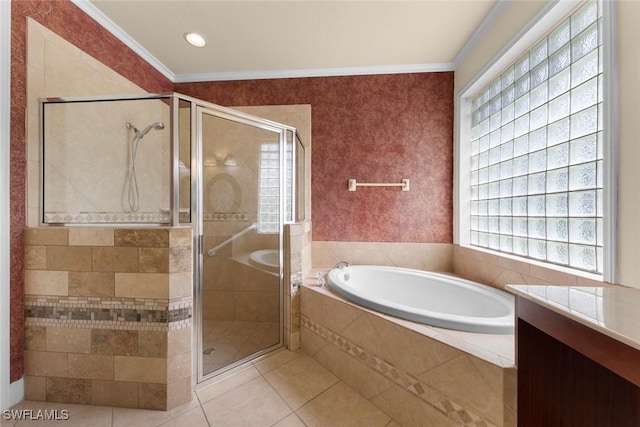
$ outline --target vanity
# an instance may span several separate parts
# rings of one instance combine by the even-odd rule
[[[517,330],[516,334],[518,377],[518,427],[553,426],[612,427],[640,426],[640,289],[616,287],[576,287],[511,285],[507,287],[516,295]]]

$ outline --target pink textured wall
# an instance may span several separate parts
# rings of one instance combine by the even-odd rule
[[[26,224],[26,160],[25,123],[26,101],[26,51],[27,47],[26,30],[27,16],[32,18],[149,92],[163,92],[172,90],[172,83],[121,42],[74,5],[68,0],[41,1],[13,0],[11,6],[12,20],[11,61],[11,138],[10,195],[11,217],[10,221],[11,281],[11,382],[21,378],[23,373],[24,307],[24,270],[23,263],[24,253],[22,231]]]
[[[295,104],[312,104],[312,204],[313,240],[334,241],[451,243],[453,218],[452,186],[453,182],[453,72],[429,73],[220,82],[184,83],[175,85],[175,91],[225,106]],[[404,178],[410,179],[411,191],[403,192],[398,188],[358,188],[356,192],[349,192],[346,185],[350,177],[362,182],[399,182]]]

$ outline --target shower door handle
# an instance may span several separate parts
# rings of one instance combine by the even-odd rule
[[[199,256],[200,254],[201,256],[204,252],[204,235],[199,235],[197,241],[198,248],[197,248]]]

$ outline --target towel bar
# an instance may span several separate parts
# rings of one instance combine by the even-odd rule
[[[402,179],[400,183],[358,183],[356,179],[349,179],[348,183],[348,187],[349,191],[356,191],[357,186],[368,187],[402,187],[402,191],[409,191],[409,179]]]

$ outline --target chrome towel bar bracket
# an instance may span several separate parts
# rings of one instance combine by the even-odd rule
[[[356,191],[357,186],[366,187],[402,187],[402,191],[409,191],[410,186],[409,185],[409,179],[402,179],[400,183],[359,183],[354,179],[349,179],[348,183],[348,187],[349,191]]]

